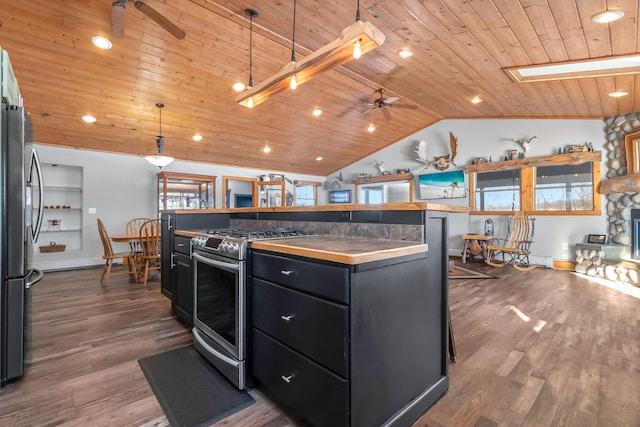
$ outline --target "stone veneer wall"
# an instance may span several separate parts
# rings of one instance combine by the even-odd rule
[[[605,119],[605,126],[606,142],[604,146],[606,157],[606,178],[612,178],[627,175],[625,141],[625,135],[640,131],[640,117],[638,111],[624,115],[612,116]],[[631,245],[631,230],[630,209],[640,208],[640,193],[613,193],[607,195],[606,209],[609,225],[607,232],[611,243],[626,245]]]
[[[417,225],[389,224],[353,223],[325,222],[287,221],[255,220],[249,219],[231,219],[231,227],[235,227],[247,229],[266,229],[289,228],[299,229],[306,232],[312,232],[321,235],[326,235],[350,238],[366,238],[382,240],[396,240],[422,242],[424,234],[423,226]]]

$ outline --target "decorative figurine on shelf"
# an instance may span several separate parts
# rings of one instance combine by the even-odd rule
[[[514,139],[514,143],[519,146],[522,147],[523,151],[526,153],[531,146],[532,145],[537,141],[537,136],[534,136],[528,139],[524,138],[518,139]]]
[[[457,138],[449,131],[450,141],[450,154],[434,157],[433,160],[429,160],[427,142],[423,140],[416,147],[415,153],[419,154],[417,161],[427,164],[422,170],[426,169],[432,165],[438,170],[442,171],[448,169],[452,165],[457,166],[454,161],[457,153]]]
[[[371,163],[372,166],[376,167],[379,171],[381,175],[387,175],[385,174],[384,165],[384,161],[378,162],[376,160],[372,160]]]

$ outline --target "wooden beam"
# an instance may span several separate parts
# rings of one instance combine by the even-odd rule
[[[620,192],[631,193],[636,193],[640,192],[640,172],[632,174],[608,179],[601,181],[599,191],[601,194],[622,193]]]

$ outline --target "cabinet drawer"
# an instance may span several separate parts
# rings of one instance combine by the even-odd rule
[[[348,285],[349,270],[347,266],[341,267],[310,262],[257,252],[252,253],[252,275],[266,280],[337,301],[345,303],[349,302]]]
[[[177,252],[187,255],[190,255],[190,243],[191,239],[189,237],[181,236],[175,236],[174,239],[174,251]]]
[[[252,307],[253,325],[320,364],[334,371],[344,377],[348,377],[349,367],[349,343],[348,330],[349,324],[348,307],[327,301],[258,279],[253,278],[252,283]]]
[[[288,348],[254,328],[253,337],[253,345],[254,355],[252,364],[254,376],[261,382],[261,388],[275,400],[284,402],[309,421],[315,426],[347,426],[349,413],[349,389],[348,382],[314,363]]]

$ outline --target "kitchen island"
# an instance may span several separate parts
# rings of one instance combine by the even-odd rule
[[[355,426],[410,425],[448,390],[447,347],[447,295],[446,282],[429,280],[427,245],[414,242],[386,241],[319,236],[259,241],[253,243],[250,270],[252,369],[259,387],[274,400],[293,410],[295,414],[318,426]]]
[[[163,289],[170,289],[174,300],[190,287],[188,264],[171,261],[189,260],[180,250],[197,233],[210,228],[279,229],[290,228],[318,234],[313,237],[253,241],[250,245],[246,271],[247,285],[248,364],[256,384],[283,406],[316,425],[408,425],[428,409],[448,389],[448,304],[447,300],[448,212],[461,212],[466,208],[421,202],[400,204],[237,209],[163,212],[163,269]],[[298,374],[285,373],[294,366]],[[302,385],[294,378],[308,378]],[[296,307],[298,314],[289,318]],[[178,315],[189,310],[175,310]],[[191,323],[192,317],[181,316]]]

